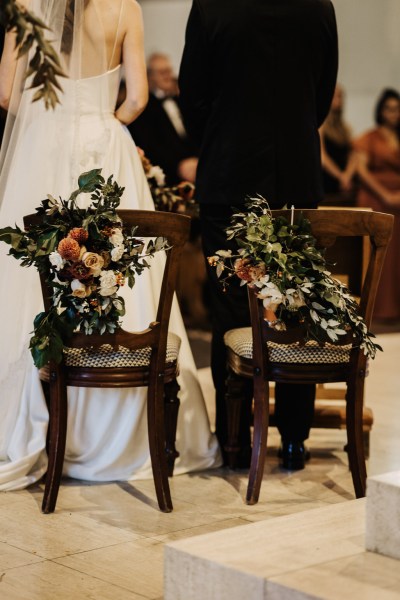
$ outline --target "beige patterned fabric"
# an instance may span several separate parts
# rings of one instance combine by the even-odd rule
[[[322,347],[316,341],[309,341],[303,347],[296,343],[287,345],[270,342],[268,344],[270,362],[279,363],[320,364],[332,364],[345,363],[349,361],[351,345],[346,345],[342,346],[330,344],[326,344]],[[225,334],[224,339],[225,345],[242,358],[252,359],[253,354],[252,331],[250,327],[233,329]]]
[[[110,345],[104,345],[99,348],[69,348],[64,351],[65,365],[72,367],[112,368],[119,367],[147,367],[150,363],[151,349],[150,347],[134,350],[122,346],[115,352]],[[166,363],[177,361],[181,343],[181,339],[173,333],[169,333],[167,342]]]

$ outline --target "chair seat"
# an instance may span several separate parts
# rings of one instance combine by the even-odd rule
[[[273,342],[268,342],[268,349],[270,362],[276,363],[297,364],[337,364],[348,363],[350,358],[351,344],[343,345],[326,344],[321,347],[316,341],[312,340],[303,345],[298,343],[288,344],[281,344]],[[232,351],[241,358],[252,360],[253,356],[253,350],[252,331],[251,327],[232,329],[225,333],[224,340],[225,345]]]
[[[126,347],[120,346],[116,351],[109,345],[106,344],[97,348],[92,348],[88,347],[82,348],[67,348],[64,352],[65,364],[69,367],[104,368],[148,367],[150,364],[151,348],[149,347],[132,350]],[[178,360],[179,351],[181,343],[181,339],[175,333],[168,333],[166,357],[166,363],[172,363]]]

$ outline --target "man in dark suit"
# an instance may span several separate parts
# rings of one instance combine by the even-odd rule
[[[198,167],[196,197],[200,203],[204,253],[206,257],[214,255],[216,250],[229,247],[224,234],[234,208],[242,207],[247,195],[261,194],[267,199],[271,209],[293,204],[296,208],[317,206],[323,196],[320,156],[319,128],[328,113],[336,81],[338,55],[335,13],[330,0],[194,0],[186,31],[186,42],[180,72],[181,107],[190,133],[201,148]],[[226,373],[223,334],[231,328],[250,325],[246,290],[233,283],[224,294],[213,269],[209,267],[211,312],[213,320],[212,367],[217,409],[216,433],[223,448],[227,437],[224,395]],[[315,386],[276,385],[276,420],[282,439],[282,463],[285,468],[295,469],[303,468],[306,455],[303,441],[308,437],[314,410]],[[243,467],[248,463],[250,450],[250,403],[248,403],[247,418],[242,420],[241,442]]]
[[[153,164],[161,167],[166,175],[166,181],[168,185],[173,185],[183,180],[194,182],[196,173],[198,149],[188,136],[183,121],[179,105],[177,85],[172,66],[168,57],[163,54],[154,54],[149,57],[147,69],[149,84],[149,102],[144,112],[128,128],[136,144],[143,149],[146,155]]]

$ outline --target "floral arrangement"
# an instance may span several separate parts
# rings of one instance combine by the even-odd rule
[[[238,248],[237,255],[229,250],[219,250],[209,260],[210,265],[215,266],[217,274],[223,281],[224,289],[230,276],[238,276],[243,284],[254,286],[257,291],[257,297],[262,299],[268,325],[278,330],[301,325],[305,332],[305,337],[320,342],[340,343],[340,338],[349,334],[356,338],[365,354],[373,359],[380,346],[373,341],[374,335],[368,331],[366,324],[358,312],[358,305],[344,285],[330,275],[324,255],[316,246],[316,241],[312,234],[310,222],[302,215],[296,223],[281,216],[274,219],[265,198],[249,198],[246,204],[248,211],[234,214],[231,221],[231,227],[227,229],[227,239],[236,241]]]
[[[41,217],[40,223],[26,231],[17,226],[0,229],[0,240],[11,245],[9,254],[20,261],[22,266],[28,267],[34,265],[40,273],[45,274],[47,283],[52,291],[52,305],[49,311],[38,314],[35,319],[33,336],[30,341],[30,349],[36,366],[40,368],[52,360],[60,363],[65,343],[75,330],[89,335],[93,333],[113,333],[120,325],[120,319],[125,313],[124,299],[118,295],[119,289],[126,283],[132,288],[138,275],[150,266],[146,259],[158,251],[168,248],[164,238],[151,239],[146,246],[143,241],[135,237],[135,228],[128,230],[124,229],[117,212],[123,190],[111,177],[105,181],[99,168],[79,176],[79,188],[73,192],[68,200],[56,199],[49,195],[36,210]],[[80,208],[76,200],[81,193],[91,193],[91,204],[86,208]]]
[[[171,187],[166,186],[165,181],[165,175],[161,167],[153,165],[145,155],[142,149],[138,148],[139,155],[141,159],[143,167],[150,189],[156,210],[170,212],[187,212],[188,208],[192,208],[196,206],[194,195],[195,186],[191,182],[184,181],[175,186]]]

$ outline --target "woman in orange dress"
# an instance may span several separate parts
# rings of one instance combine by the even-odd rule
[[[369,207],[377,211],[394,214],[395,221],[392,239],[387,252],[375,305],[374,316],[377,320],[394,321],[400,320],[400,95],[396,90],[386,89],[381,95],[378,101],[375,112],[376,128],[366,133],[357,140],[354,145],[359,155],[358,171],[362,184],[358,193],[357,204],[361,207]]]

